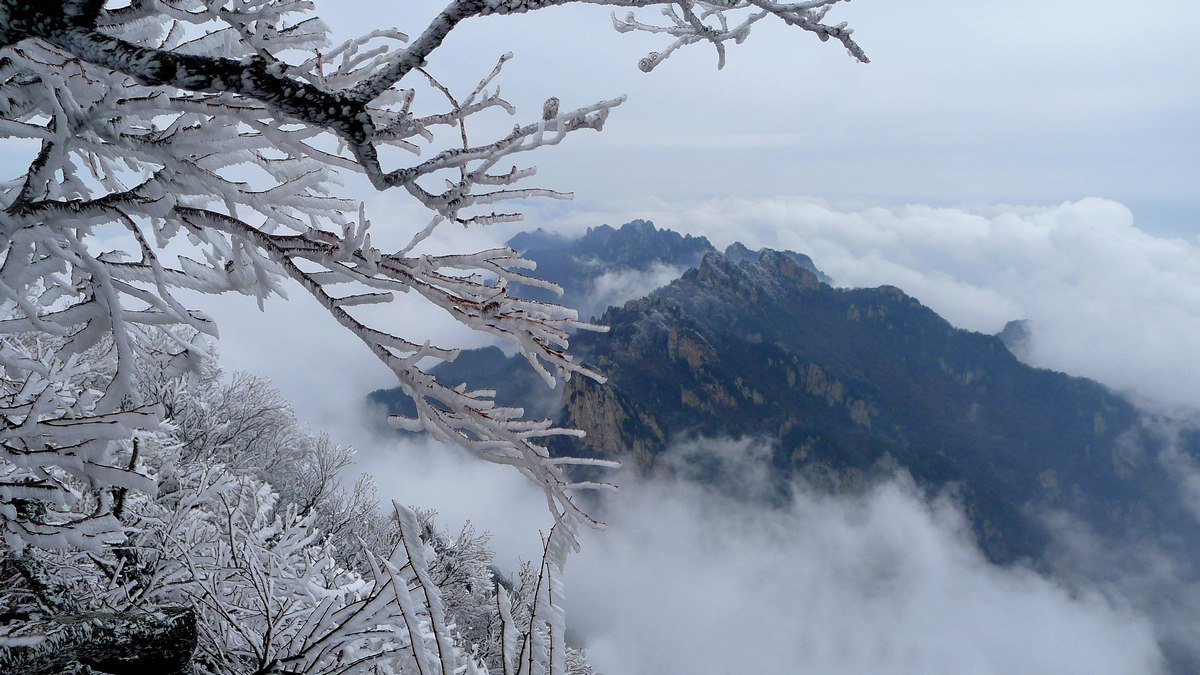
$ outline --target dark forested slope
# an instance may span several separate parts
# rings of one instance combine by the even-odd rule
[[[624,459],[650,471],[661,469],[659,459],[674,441],[697,437],[761,437],[773,442],[772,472],[778,488],[767,500],[784,500],[795,477],[833,491],[852,491],[902,468],[930,492],[952,490],[960,498],[984,551],[996,561],[1040,557],[1044,543],[1037,515],[1056,508],[1079,515],[1103,533],[1137,532],[1162,533],[1191,528],[1174,485],[1136,408],[1098,383],[1022,364],[999,338],[957,329],[899,288],[841,289],[825,284],[807,256],[771,251],[751,252],[736,244],[723,254],[711,250],[679,279],[645,297],[609,309],[600,320],[611,331],[575,335],[572,350],[611,379],[605,386],[577,377],[552,397],[519,359],[506,359],[496,350],[469,353],[437,372],[445,381],[497,388],[502,402],[535,401],[534,410],[586,431],[585,452]],[[684,239],[640,221],[620,230],[595,228],[569,251],[593,261],[593,271],[611,265],[643,265],[672,256]],[[558,279],[585,292],[586,278]],[[604,235],[602,253],[588,253],[598,234]]]

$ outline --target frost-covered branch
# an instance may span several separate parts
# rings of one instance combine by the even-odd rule
[[[620,32],[637,31],[665,35],[673,39],[663,50],[651,52],[637,64],[644,73],[653,70],[679,48],[696,43],[710,43],[718,54],[718,68],[723,68],[726,58],[725,44],[729,42],[740,43],[748,38],[752,25],[773,15],[787,24],[815,34],[822,42],[832,38],[841,43],[852,57],[863,63],[870,62],[865,53],[852,37],[853,32],[845,23],[831,24],[823,23],[824,16],[836,4],[850,0],[812,0],[808,2],[780,4],[763,0],[735,0],[731,2],[708,2],[688,0],[663,3],[662,15],[667,19],[664,23],[653,24],[640,21],[632,11],[623,18],[612,17],[614,28]]]
[[[512,283],[553,287],[532,276],[532,264],[507,248],[439,255],[421,252],[435,229],[446,222],[469,226],[516,220],[520,214],[495,205],[510,199],[571,196],[524,183],[535,171],[516,162],[525,154],[586,130],[599,131],[622,97],[564,108],[556,97],[498,138],[476,139],[467,128],[484,115],[517,113],[496,85],[510,54],[482,67],[478,86],[455,93],[436,79],[443,40],[463,21],[581,2],[632,10],[658,8],[664,20],[614,19],[616,28],[661,34],[668,45],[640,63],[648,71],[684,45],[711,44],[724,63],[726,45],[743,41],[757,21],[774,17],[824,40],[835,39],[860,61],[867,61],[845,25],[824,22],[837,0],[780,3],[756,0],[453,0],[413,37],[381,27],[336,46],[306,0],[136,0],[111,9],[101,0],[0,1],[0,136],[26,143],[27,167],[0,185],[0,365],[3,369],[4,454],[0,455],[0,524],[13,547],[32,542],[70,546],[119,538],[110,495],[152,488],[130,445],[136,435],[158,433],[157,412],[144,406],[133,385],[139,364],[157,360],[178,373],[195,367],[217,327],[180,299],[179,290],[253,295],[261,303],[295,281],[386,365],[417,404],[416,417],[392,421],[464,445],[487,460],[513,466],[543,488],[561,540],[572,544],[579,524],[598,525],[575,504],[572,493],[605,484],[571,481],[538,439],[579,433],[522,417],[522,409],[496,405],[493,392],[447,387],[428,374],[428,362],[454,359],[456,349],[431,344],[400,321],[367,320],[359,306],[390,302],[396,294],[413,292],[464,325],[511,341],[549,385],[577,374],[602,380],[567,354],[569,331],[594,328],[565,307],[517,298],[508,291]],[[392,253],[375,247],[362,205],[337,196],[346,172],[362,174],[379,190],[398,188],[429,210],[420,223],[384,223],[410,243]],[[167,326],[170,349],[151,349],[150,331]]]
[[[744,41],[755,23],[773,17],[867,59],[844,24],[824,23],[834,0],[782,4],[758,0],[453,0],[413,37],[384,26],[335,46],[309,0],[0,0],[0,136],[23,167],[0,182],[0,574],[0,662],[48,635],[26,620],[38,613],[120,619],[142,611],[194,617],[198,673],[474,673],[478,665],[454,627],[433,553],[413,513],[397,505],[392,527],[375,529],[368,483],[345,495],[334,485],[350,454],[298,431],[284,406],[250,381],[236,379],[223,394],[203,390],[214,323],[187,303],[186,293],[242,293],[263,302],[293,283],[388,367],[417,406],[414,418],[391,417],[393,426],[427,432],[522,473],[541,487],[554,520],[541,564],[522,588],[495,589],[495,616],[475,623],[475,635],[493,636],[504,673],[562,673],[579,659],[565,643],[560,572],[581,526],[600,526],[575,502],[576,492],[612,486],[569,477],[571,465],[611,466],[602,460],[549,456],[543,437],[582,434],[496,403],[494,391],[445,386],[430,374],[430,363],[455,359],[456,348],[431,344],[402,312],[382,319],[361,309],[411,293],[468,327],[511,342],[551,387],[574,375],[604,380],[567,353],[571,330],[599,330],[566,307],[516,297],[512,283],[556,289],[510,248],[449,252],[429,251],[430,236],[442,225],[478,226],[521,218],[501,202],[528,197],[571,198],[526,182],[536,171],[521,158],[585,130],[599,131],[623,97],[565,106],[554,96],[505,133],[478,139],[475,122],[490,115],[518,115],[497,86],[510,53],[482,65],[477,86],[462,93],[442,84],[442,42],[462,21],[581,2],[632,10],[657,8],[663,19],[613,18],[617,29],[662,35],[667,45],[638,64],[648,71],[687,44],[711,44],[723,65],[728,44]],[[427,210],[419,222],[376,221],[407,244],[394,251],[377,247],[364,205],[338,195],[347,174],[364,175],[375,188],[406,193]],[[60,652],[81,667],[93,645],[85,635]],[[483,556],[465,554],[473,584],[491,578]],[[460,595],[477,604],[493,591],[468,590]]]

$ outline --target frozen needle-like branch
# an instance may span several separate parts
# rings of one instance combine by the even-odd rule
[[[825,24],[825,15],[839,0],[779,4],[762,0],[453,0],[413,37],[385,26],[335,46],[305,0],[135,0],[116,8],[101,0],[0,0],[0,135],[37,146],[26,170],[0,186],[0,362],[4,370],[4,454],[0,456],[0,521],[13,541],[33,541],[23,494],[49,489],[66,512],[37,522],[52,528],[106,517],[105,487],[144,487],[138,468],[113,469],[132,436],[155,428],[130,387],[135,364],[165,355],[146,350],[148,327],[187,326],[188,332],[170,332],[175,347],[164,357],[181,368],[196,361],[199,336],[217,334],[210,320],[175,297],[178,290],[245,293],[263,300],[294,280],[395,373],[401,387],[418,404],[415,418],[392,421],[462,444],[488,460],[513,466],[543,487],[562,540],[572,543],[578,524],[595,524],[573,501],[571,491],[604,486],[590,481],[572,483],[538,440],[547,435],[576,434],[493,402],[493,392],[446,387],[426,372],[428,361],[453,359],[457,352],[365,317],[357,308],[413,292],[471,328],[511,340],[549,385],[576,374],[603,379],[567,354],[569,331],[593,328],[568,308],[514,297],[510,283],[549,286],[531,274],[532,264],[506,248],[438,256],[416,252],[439,224],[483,225],[520,218],[495,204],[524,197],[570,198],[567,194],[525,185],[534,168],[518,164],[520,156],[584,130],[600,131],[620,97],[572,108],[551,97],[541,109],[500,137],[479,141],[467,129],[477,116],[517,112],[495,85],[510,54],[503,54],[470,92],[454,93],[435,77],[444,40],[465,19],[527,12],[578,1],[624,9],[658,8],[665,20],[613,19],[617,28],[662,34],[669,44],[640,63],[648,71],[684,45],[710,43],[724,63],[726,45],[743,41],[755,23],[772,16],[824,40],[836,39],[859,61],[867,60],[844,24]],[[411,240],[393,254],[375,248],[362,205],[336,196],[342,172],[360,172],[379,190],[400,188],[430,211],[420,223],[385,223]],[[79,358],[107,353],[108,371],[79,372]],[[186,239],[192,252],[170,259],[164,249]]]
[[[744,41],[754,24],[771,16],[866,58],[844,24],[824,23],[834,0],[779,4],[765,0],[454,0],[411,37],[385,26],[335,46],[307,0],[0,0],[0,132],[12,160],[29,162],[0,186],[0,570],[21,587],[0,594],[0,662],[47,673],[85,664],[97,648],[154,655],[155,646],[90,638],[133,617],[184,617],[180,641],[198,645],[195,667],[212,673],[480,673],[448,613],[428,543],[412,511],[394,508],[396,536],[386,555],[366,497],[341,495],[331,483],[350,455],[300,441],[270,397],[235,383],[225,404],[195,384],[216,377],[204,363],[216,326],[181,291],[266,298],[296,284],[392,371],[417,412],[390,422],[464,446],[485,460],[513,467],[540,487],[555,521],[521,604],[497,589],[500,663],[505,673],[569,673],[561,573],[581,526],[601,526],[576,504],[576,492],[613,486],[566,473],[571,466],[610,467],[605,460],[549,456],[544,437],[582,435],[495,402],[495,391],[446,386],[430,375],[429,364],[455,359],[457,349],[431,344],[401,311],[387,317],[363,309],[409,293],[468,327],[509,341],[551,387],[576,374],[604,381],[567,352],[571,330],[604,330],[580,320],[575,310],[510,294],[512,283],[558,289],[535,276],[534,264],[507,247],[436,255],[426,249],[437,227],[450,223],[471,227],[521,218],[500,203],[525,197],[571,198],[526,182],[535,172],[521,157],[584,130],[600,131],[621,97],[580,105],[551,97],[504,133],[479,139],[474,121],[492,114],[518,115],[496,85],[511,54],[481,65],[478,85],[462,93],[439,81],[443,40],[463,21],[578,2],[661,12],[662,19],[614,18],[616,28],[662,35],[667,45],[639,63],[648,71],[684,45],[710,44],[723,65],[728,44]],[[363,204],[338,195],[348,173],[410,196],[427,211],[417,222],[380,222],[403,248],[381,250]],[[69,644],[17,654],[41,638],[26,617],[31,607],[77,624],[85,607],[104,607]],[[360,537],[374,540],[355,557],[340,542]],[[471,579],[491,574],[481,562]]]

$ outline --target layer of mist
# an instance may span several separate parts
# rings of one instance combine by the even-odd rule
[[[1159,630],[1132,582],[1108,569],[1104,578],[1077,567],[1071,584],[1022,566],[1002,568],[989,564],[971,540],[963,515],[951,495],[924,497],[902,473],[859,494],[834,496],[798,486],[790,508],[764,509],[687,482],[623,478],[621,495],[604,510],[608,531],[585,538],[584,549],[568,568],[569,617],[589,647],[590,658],[602,672],[634,675],[667,672],[714,674],[748,672],[914,675],[959,674],[1165,673]],[[700,440],[675,448],[676,458],[691,464],[706,452],[726,470],[726,480],[741,480],[734,492],[743,497],[768,488],[756,461],[743,462],[740,474],[728,457],[766,457],[751,440]]]
[[[977,552],[952,495],[922,495],[901,475],[855,496],[830,496],[799,487],[792,505],[782,510],[749,505],[757,489],[754,442],[724,440],[681,443],[668,458],[683,468],[705,462],[735,476],[719,496],[684,481],[650,481],[622,475],[622,490],[603,508],[609,531],[590,534],[568,568],[569,618],[601,671],[609,673],[695,672],[978,673],[1161,673],[1168,657],[1179,672],[1193,671],[1200,637],[1200,591],[1194,564],[1178,556],[1172,542],[1103,541],[1064,514],[1042,514],[1056,536],[1049,568],[994,567]],[[896,284],[961,327],[994,333],[1012,318],[1030,319],[1033,363],[1093,378],[1175,409],[1200,402],[1200,356],[1191,343],[1200,330],[1200,242],[1152,237],[1135,228],[1128,208],[1094,199],[1046,207],[998,207],[973,211],[919,206],[839,208],[817,200],[788,197],[762,200],[714,200],[688,205],[638,206],[629,213],[684,232],[707,235],[719,247],[733,241],[805,252],[842,285]],[[538,553],[537,530],[549,526],[543,498],[521,476],[428,441],[375,436],[379,423],[360,407],[364,393],[390,384],[382,366],[302,298],[270,304],[265,318],[252,305],[223,298],[211,308],[226,336],[219,346],[229,370],[247,369],[269,376],[296,404],[300,416],[361,451],[359,468],[375,475],[382,497],[440,511],[439,522],[452,529],[465,520],[494,533],[502,567]],[[1177,474],[1180,495],[1200,509],[1200,466],[1167,443],[1159,458]],[[434,340],[469,347],[465,332],[434,322],[430,310],[404,307],[399,322],[431,328]],[[658,283],[656,278],[613,278],[619,296]],[[579,212],[559,222],[562,228],[622,219]],[[1164,439],[1187,430],[1174,422],[1163,425]]]

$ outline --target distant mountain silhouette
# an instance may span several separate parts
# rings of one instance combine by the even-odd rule
[[[617,229],[604,225],[591,228],[579,239],[572,240],[540,230],[515,236],[507,244],[538,264],[536,273],[539,277],[559,284],[565,290],[561,298],[542,288],[514,286],[514,291],[522,297],[555,302],[578,309],[583,319],[599,316],[610,303],[622,304],[629,299],[642,296],[699,263],[704,255],[715,250],[706,238],[680,235],[668,230],[659,230],[647,221],[635,220]]]

